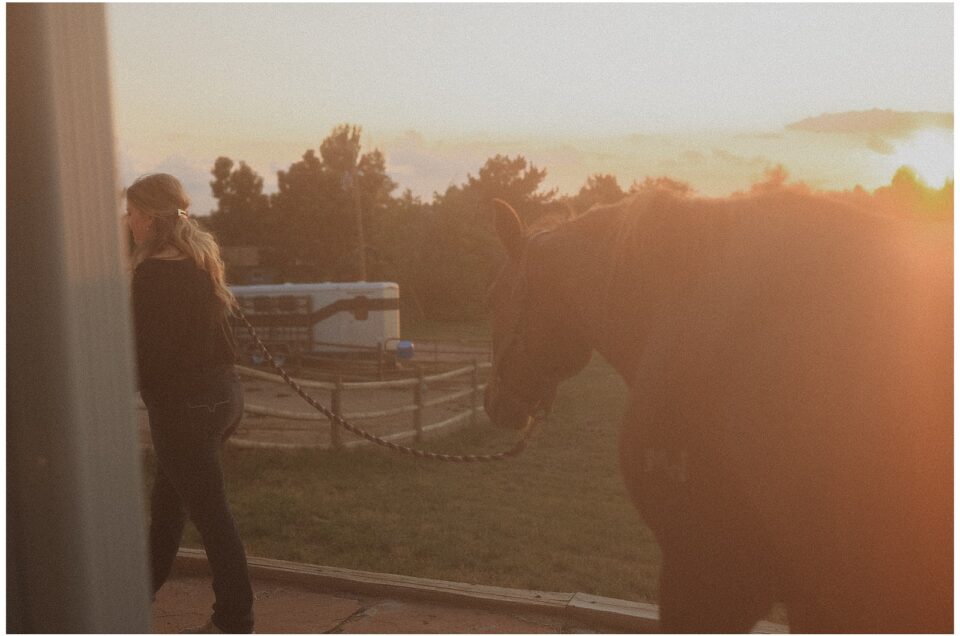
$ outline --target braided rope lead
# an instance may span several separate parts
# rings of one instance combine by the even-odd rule
[[[434,453],[399,445],[376,436],[350,423],[317,402],[309,395],[277,364],[269,351],[259,337],[251,323],[241,311],[237,310],[238,315],[253,339],[273,368],[277,370],[287,384],[303,399],[330,420],[352,433],[369,441],[393,450],[420,458],[457,463],[471,463],[503,460],[517,456],[524,451],[535,428],[536,419],[531,417],[521,432],[519,439],[510,449],[495,454],[479,455],[453,455]]]

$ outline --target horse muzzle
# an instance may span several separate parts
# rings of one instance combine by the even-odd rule
[[[526,426],[530,418],[534,416],[537,410],[542,408],[543,400],[530,400],[512,391],[504,390],[497,378],[491,378],[485,391],[484,404],[485,411],[493,424],[499,427],[519,430]]]

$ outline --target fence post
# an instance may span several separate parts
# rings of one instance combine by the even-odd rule
[[[424,374],[422,367],[418,367],[417,372],[417,382],[414,388],[414,404],[416,408],[414,411],[413,420],[415,432],[415,440],[420,441],[422,437],[422,417],[423,405]]]
[[[479,374],[478,363],[475,358],[472,363],[472,372],[471,415],[471,421],[475,426],[478,421],[477,409],[478,405],[479,389]]]
[[[339,374],[336,379],[335,387],[332,396],[332,410],[335,415],[342,416],[342,395],[343,389],[342,384],[342,378]],[[338,449],[342,448],[341,434],[340,425],[331,419],[330,426],[331,444],[334,449]]]

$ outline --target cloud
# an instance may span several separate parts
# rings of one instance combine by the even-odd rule
[[[741,154],[719,147],[712,147],[708,153],[690,148],[671,156],[664,156],[647,168],[644,174],[635,175],[634,180],[641,180],[645,177],[658,177],[663,176],[689,183],[697,193],[705,195],[716,195],[728,193],[738,188],[746,187],[776,165],[776,161],[766,156],[751,154]]]
[[[919,112],[905,112],[890,110],[873,109],[868,111],[853,111],[838,113],[826,113],[789,124],[785,128],[792,130],[820,133],[864,135],[871,139],[898,138],[905,138],[920,130],[927,128],[936,128],[953,129],[953,113]]]
[[[387,172],[399,185],[398,192],[408,188],[416,195],[429,200],[434,193],[442,194],[451,186],[458,186],[466,183],[468,175],[476,175],[487,160],[499,154],[513,157],[521,155],[538,168],[548,168],[548,176],[555,176],[554,166],[579,165],[579,153],[565,144],[540,142],[521,138],[505,140],[482,139],[430,140],[417,131],[409,130],[399,136],[376,138],[363,143],[365,150],[379,148],[385,155]],[[583,171],[581,179],[585,182],[588,174]],[[543,189],[550,189],[551,185],[546,183]]]
[[[702,153],[696,150],[687,150],[680,154],[680,160],[689,165],[702,165],[706,160],[706,156]]]
[[[882,155],[890,155],[894,153],[895,147],[893,144],[879,136],[870,136],[866,143],[868,148]]]
[[[399,192],[407,188],[428,201],[433,193],[444,193],[448,187],[465,184],[468,175],[476,175],[487,160],[495,155],[522,156],[531,164],[548,172],[542,187],[543,192],[557,187],[560,194],[576,194],[591,174],[613,174],[624,188],[635,180],[651,177],[669,176],[689,182],[699,191],[713,193],[729,192],[738,187],[744,187],[775,163],[770,158],[750,152],[743,153],[715,145],[716,139],[686,138],[668,135],[635,135],[560,140],[537,138],[471,139],[429,139],[414,130],[401,135],[368,139],[364,146],[382,150],[386,158],[387,173],[399,184]]]
[[[756,168],[765,169],[771,165],[771,160],[762,156],[756,156],[748,157],[735,154],[722,149],[714,148],[712,151],[713,158],[719,162],[732,167],[757,169]]]
[[[865,111],[853,111],[837,113],[826,113],[786,125],[788,131],[845,137],[879,155],[890,156],[896,153],[898,143],[913,137],[921,131],[930,130],[953,131],[953,114],[933,112],[908,112],[878,109]]]
[[[450,186],[465,182],[468,173],[475,173],[486,159],[477,156],[483,151],[468,144],[433,142],[427,141],[419,132],[411,130],[397,138],[387,139],[375,145],[385,153],[387,173],[398,183],[400,191],[408,188],[416,194],[428,198],[435,192],[443,193]]]
[[[753,133],[740,133],[734,136],[738,139],[753,140],[779,140],[783,139],[783,135],[781,133],[773,132],[757,132]]]

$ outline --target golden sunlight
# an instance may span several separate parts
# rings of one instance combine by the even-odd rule
[[[926,185],[937,188],[942,187],[947,179],[953,179],[953,143],[952,130],[926,128],[920,131],[903,141],[894,145],[894,152],[881,158],[883,172],[886,176],[893,173],[903,166],[909,166]]]

